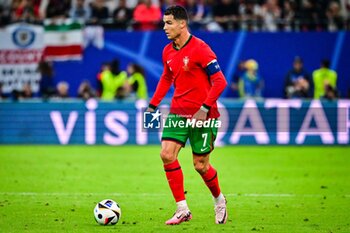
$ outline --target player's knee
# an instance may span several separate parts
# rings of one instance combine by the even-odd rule
[[[209,164],[203,161],[194,161],[194,167],[197,172],[201,174],[205,174],[208,170],[209,168]]]
[[[166,148],[163,148],[161,151],[160,156],[164,164],[168,164],[173,162],[174,160],[175,162],[176,157],[175,153],[172,151]]]

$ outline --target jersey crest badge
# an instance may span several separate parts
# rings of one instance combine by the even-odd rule
[[[188,62],[189,64],[189,57],[187,56],[186,55],[183,59],[184,67],[183,65],[183,69],[186,71],[189,71]]]

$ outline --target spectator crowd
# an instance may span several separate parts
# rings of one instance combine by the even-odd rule
[[[284,98],[288,99],[297,98],[309,98],[329,100],[334,100],[338,98],[339,94],[337,88],[337,72],[330,68],[330,61],[326,59],[321,61],[319,69],[314,70],[311,74],[303,68],[303,59],[297,56],[294,60],[291,69],[286,74],[284,81]],[[259,72],[259,65],[253,58],[245,61],[241,61],[238,66],[236,74],[232,78],[230,87],[233,92],[237,92],[240,98],[254,98],[256,99],[263,98],[264,81]]]
[[[69,90],[70,86],[68,82],[64,81],[55,82],[55,74],[53,64],[48,61],[41,61],[38,65],[37,71],[40,75],[39,88],[39,93],[34,94],[29,83],[25,84],[22,91],[15,90],[9,95],[1,94],[1,85],[0,88],[0,99],[6,99],[19,100],[30,99],[34,97],[39,97],[45,100],[60,100],[72,98],[77,98],[85,100],[92,98],[99,98],[104,101],[112,101],[118,99],[120,100],[129,98],[133,100],[138,99],[147,99],[148,97],[147,87],[144,70],[140,65],[133,63],[128,64],[127,71],[122,71],[119,66],[119,59],[113,59],[112,61],[103,63],[101,66],[100,72],[96,75],[97,88],[95,89],[88,80],[83,80],[79,86],[75,96],[71,96]]]
[[[126,71],[120,70],[119,59],[113,59],[112,61],[103,63],[96,77],[97,88],[93,87],[88,80],[83,80],[79,86],[75,96],[71,96],[69,90],[69,82],[63,81],[55,82],[55,74],[52,63],[48,61],[41,61],[38,65],[37,71],[40,75],[39,88],[39,93],[33,93],[29,84],[24,84],[21,91],[15,90],[9,95],[4,95],[1,91],[1,82],[0,85],[0,99],[8,99],[17,100],[30,99],[34,97],[39,97],[45,100],[59,100],[71,98],[77,98],[85,100],[92,98],[98,98],[103,101],[148,99],[148,91],[145,73],[143,67],[135,63],[128,64]],[[337,71],[330,69],[330,61],[325,59],[321,60],[319,69],[310,72],[304,69],[302,57],[295,57],[290,70],[286,72],[284,79],[283,96],[287,99],[299,98],[308,99],[312,99],[334,100],[340,97],[337,86]],[[265,85],[264,80],[259,71],[259,64],[254,58],[239,62],[235,73],[232,78],[229,87],[231,92],[236,94],[235,96],[242,99],[252,98],[255,99],[262,99]],[[342,95],[344,97],[350,98],[350,92]]]
[[[350,29],[350,0],[221,0],[217,1],[209,0],[79,0],[0,0],[0,27],[16,22],[42,23],[45,19],[73,18],[87,25],[101,25],[108,28],[127,30],[156,30],[162,28],[162,14],[168,6],[176,4],[184,6],[188,11],[190,18],[190,27],[194,30],[217,31],[217,32],[238,30],[259,31],[333,31]],[[105,101],[128,98],[147,99],[148,95],[145,73],[140,65],[131,63],[124,72],[119,66],[119,61],[116,59],[101,65],[101,71],[97,74],[97,88],[93,88],[89,81],[82,81],[77,92],[77,96],[69,96],[69,83],[65,82],[55,83],[55,74],[51,62],[43,61],[38,64],[37,72],[41,74],[39,96],[44,99],[78,97],[84,99],[98,97]],[[285,98],[323,98],[331,100],[339,96],[337,89],[337,72],[330,69],[329,60],[322,60],[319,69],[310,73],[304,69],[302,58],[296,56],[290,70],[286,74],[283,93]],[[230,86],[232,91],[242,98],[263,98],[264,78],[260,75],[258,62],[253,59],[239,62]],[[34,97],[29,85],[24,85],[22,91],[15,90],[10,97],[2,94],[0,82],[0,98],[24,99]]]
[[[87,24],[98,24],[110,28],[133,30],[156,30],[162,28],[162,14],[168,6],[176,4],[184,6],[190,15],[190,29],[212,31],[242,30],[255,31],[332,31],[349,29],[350,13],[350,0],[222,0],[216,1],[208,0],[97,0],[0,0],[0,27],[14,22],[23,21],[34,23],[41,23],[44,19],[69,18],[77,19]]]

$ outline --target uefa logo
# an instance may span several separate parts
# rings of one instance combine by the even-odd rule
[[[143,121],[143,128],[146,129],[159,129],[161,126],[161,114],[158,109],[156,112],[144,112]]]

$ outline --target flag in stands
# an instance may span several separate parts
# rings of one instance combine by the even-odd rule
[[[58,21],[54,22],[48,19],[44,24],[45,29],[44,40],[45,47],[43,55],[46,60],[57,60],[61,61],[68,60],[78,60],[82,59],[83,47],[83,33],[82,26],[80,23],[67,20],[59,22]]]

